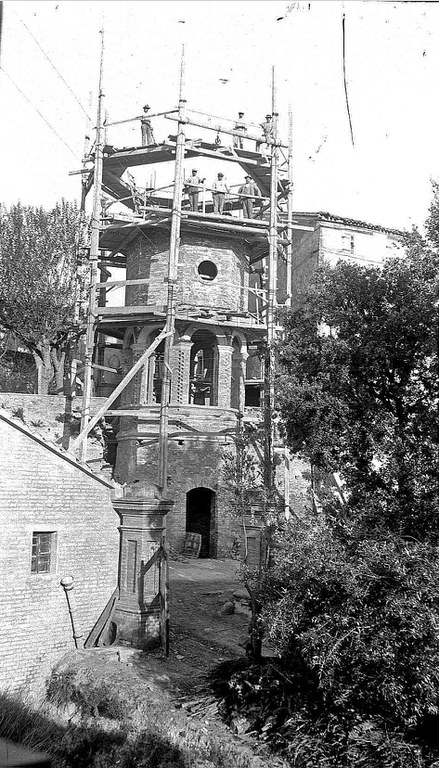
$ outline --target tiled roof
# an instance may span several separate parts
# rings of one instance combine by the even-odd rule
[[[336,223],[353,227],[358,227],[375,231],[380,231],[400,237],[404,236],[405,231],[383,226],[345,217],[335,215],[328,212],[300,212],[294,211],[293,216],[298,217],[302,216],[316,219],[322,222],[329,222]]]

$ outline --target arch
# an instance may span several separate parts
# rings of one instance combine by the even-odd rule
[[[201,535],[201,541],[200,558],[216,557],[216,493],[210,488],[203,486],[199,486],[189,490],[186,494],[186,533],[197,533]]]
[[[216,335],[205,329],[201,329],[194,331],[191,338],[192,344],[190,354],[190,370],[189,403],[195,405],[217,405],[217,397],[218,341]]]
[[[163,323],[149,324],[143,326],[138,336],[137,343],[142,344],[146,349],[149,345],[156,337],[159,331],[163,330]]]
[[[146,404],[157,404],[161,402],[163,377],[164,355],[164,340],[162,340],[159,345],[151,355],[145,368],[146,379],[145,386],[145,394],[144,398]],[[163,328],[157,325],[156,327],[150,328],[150,332],[147,337],[147,343],[145,343],[145,348],[155,340]]]
[[[263,355],[260,344],[257,342],[249,343],[248,356],[246,362],[245,385],[245,406],[252,407],[260,407],[262,404],[263,389],[264,371],[263,367],[264,363]]]
[[[241,387],[243,378],[241,345],[237,336],[234,336],[232,343],[231,377],[230,390],[230,398],[231,408],[240,409],[241,405]]]
[[[130,349],[132,344],[136,343],[136,338],[135,329],[132,327],[128,327],[126,330],[124,335],[122,348],[125,349]]]
[[[205,329],[205,326],[198,324],[194,322],[187,326],[187,328],[182,332],[180,336],[180,340],[185,341],[191,341],[194,334],[200,331]],[[209,331],[216,339],[218,345],[228,345],[230,342],[226,334],[220,326],[212,325],[209,327]]]
[[[246,337],[240,330],[235,330],[232,332],[230,344],[234,344],[233,343],[236,338],[239,344],[239,349],[242,354],[245,354],[247,351],[247,341]]]

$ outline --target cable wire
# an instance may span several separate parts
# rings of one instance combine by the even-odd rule
[[[355,146],[352,123],[350,110],[348,96],[346,74],[345,47],[346,38],[345,29],[345,15],[343,12],[342,19],[342,47],[343,69],[343,77],[346,106],[349,123],[352,144],[355,148]]]
[[[34,109],[50,129],[64,145],[71,153],[75,157],[76,161],[81,159],[77,153],[69,146],[63,138],[41,112],[29,99],[26,95],[21,89],[15,82],[12,77],[8,74],[2,66],[0,66],[0,69],[30,106]]]
[[[23,21],[14,10],[14,12],[18,19],[23,25],[45,57],[69,91],[76,101],[83,112],[87,119],[91,121],[91,119],[86,110],[70,86],[56,66],[51,60],[50,58],[24,21]]]

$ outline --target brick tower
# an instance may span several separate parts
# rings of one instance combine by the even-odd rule
[[[201,534],[201,557],[228,555],[240,535],[240,520],[235,519],[230,493],[223,478],[224,457],[233,456],[243,421],[254,420],[264,425],[264,485],[270,492],[274,485],[274,434],[271,415],[274,391],[274,342],[277,330],[276,304],[289,296],[292,232],[291,186],[284,175],[290,172],[289,160],[280,167],[280,152],[288,148],[278,141],[273,85],[273,120],[262,134],[240,133],[229,127],[220,128],[226,138],[222,144],[218,127],[214,143],[185,137],[188,126],[213,131],[212,125],[188,115],[181,94],[178,109],[160,115],[178,122],[178,133],[164,142],[122,150],[96,143],[95,182],[101,172],[101,190],[108,196],[99,229],[101,283],[91,281],[86,370],[94,369],[94,393],[109,397],[102,409],[112,419],[117,445],[115,479],[131,487],[138,482],[157,482],[165,497],[174,501],[167,519],[167,535],[171,545],[180,549],[188,532]],[[237,194],[227,189],[220,206],[214,189],[206,189],[197,177],[195,193],[184,161],[199,158],[213,160],[220,180],[228,163],[240,166],[241,180],[246,179]],[[131,172],[135,167],[174,162],[174,182],[159,188],[155,183],[143,190],[137,187]],[[105,306],[106,282],[115,268],[123,268],[125,295],[119,306]],[[84,430],[76,442],[82,441],[93,420],[87,425],[87,390],[91,391],[89,375],[84,388]],[[92,359],[90,339],[96,330],[98,342]],[[93,306],[94,287],[99,288],[99,306]],[[119,200],[125,208],[111,208]],[[110,290],[118,283],[109,281]]]
[[[264,237],[264,227],[252,226],[252,232],[226,233],[206,228],[202,222],[184,221],[181,227],[177,286],[176,290],[177,312],[171,360],[172,376],[169,415],[168,491],[175,503],[167,521],[168,538],[174,547],[180,548],[188,531],[202,535],[201,556],[214,557],[229,553],[239,533],[239,521],[234,519],[227,490],[224,486],[221,469],[224,452],[233,453],[239,418],[260,416],[262,375],[260,350],[266,327],[261,319],[261,302],[249,288],[260,280],[250,265],[252,251]],[[118,353],[124,372],[129,370],[163,328],[166,299],[169,235],[157,229],[142,224],[126,249],[126,281],[148,281],[127,286],[124,308],[104,309],[100,331],[121,336],[122,347]],[[117,481],[130,484],[140,480],[157,481],[158,435],[163,357],[163,341],[147,364],[124,391],[118,403],[117,455],[115,473]]]

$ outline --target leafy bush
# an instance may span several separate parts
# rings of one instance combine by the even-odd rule
[[[325,705],[346,717],[372,717],[379,715],[403,727],[413,727],[427,715],[438,715],[439,700],[439,556],[436,548],[427,544],[390,537],[379,539],[363,539],[355,529],[343,540],[322,520],[314,520],[312,524],[296,523],[284,526],[278,534],[275,561],[265,588],[264,620],[268,635],[286,665],[303,665],[314,678]]]

